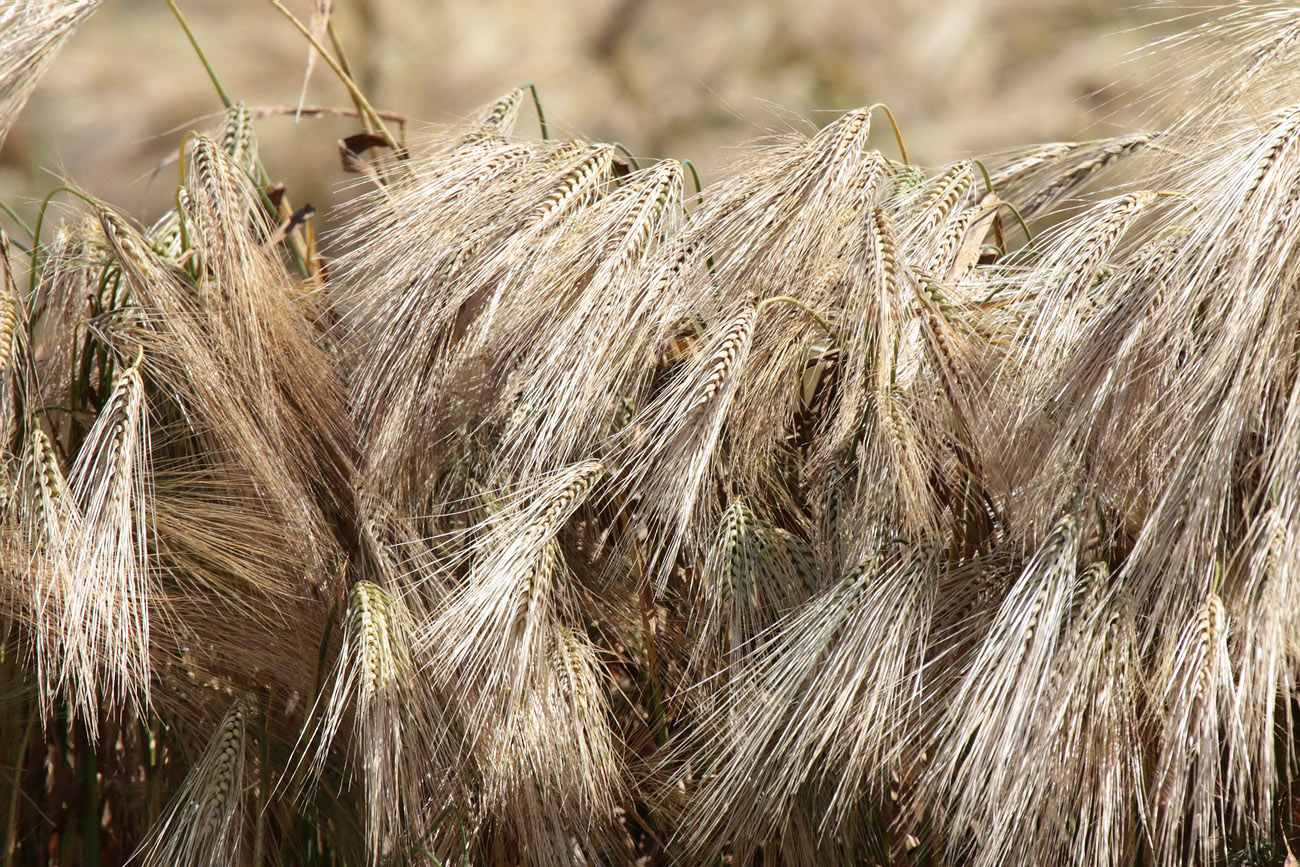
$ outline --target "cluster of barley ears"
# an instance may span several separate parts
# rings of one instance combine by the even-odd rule
[[[282,864],[1185,865],[1293,863],[1300,661],[1300,63],[1300,8],[1269,2],[1228,7],[1218,22],[1164,48],[1197,55],[1199,105],[1153,132],[1041,145],[925,170],[870,137],[891,115],[882,105],[850,111],[812,135],[776,137],[748,147],[720,181],[695,190],[690,165],[669,158],[641,166],[616,145],[515,133],[529,90],[512,90],[467,122],[411,146],[395,139],[351,80],[326,8],[303,32],[348,87],[363,133],[344,142],[345,163],[363,177],[327,244],[258,158],[248,109],[232,101],[220,127],[186,137],[174,210],[146,225],[74,189],[56,190],[71,206],[0,235],[0,767],[4,864]],[[20,105],[40,65],[92,2],[25,0],[0,10],[0,129]]]

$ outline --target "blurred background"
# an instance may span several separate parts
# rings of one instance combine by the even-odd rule
[[[1131,53],[1167,32],[1167,13],[1133,7],[1131,0],[398,0],[333,0],[334,22],[357,77],[375,105],[413,119],[407,134],[415,141],[433,125],[452,123],[512,87],[531,80],[539,89],[553,133],[620,141],[640,157],[690,157],[709,183],[737,145],[775,131],[812,130],[848,108],[884,101],[895,111],[914,161],[930,163],[1029,142],[1109,135],[1141,124],[1124,91],[1153,58]],[[164,0],[110,0],[68,41],[0,152],[0,200],[21,205],[57,184],[59,174],[144,218],[166,209],[177,179],[174,155],[185,129],[217,125],[220,102]],[[309,51],[304,40],[266,0],[177,0],[231,95],[257,108],[292,108],[302,92]],[[293,200],[328,207],[350,177],[341,168],[335,141],[357,129],[354,120],[294,119],[291,113],[257,121],[261,153],[272,175],[286,182]],[[317,62],[304,98],[311,105],[349,106],[347,95],[325,64]],[[304,22],[312,17],[314,0],[285,0]],[[895,153],[883,121],[877,124],[880,148]],[[524,110],[518,129],[535,135],[532,110]]]

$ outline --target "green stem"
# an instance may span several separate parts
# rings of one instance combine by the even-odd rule
[[[49,191],[42,201],[40,206],[33,236],[33,243],[30,252],[31,258],[29,280],[29,301],[34,294],[39,270],[39,258],[42,245],[40,241],[47,210],[54,196],[60,193],[67,193],[83,200],[95,208],[100,208],[99,203],[80,191],[68,186],[59,186]]]
[[[27,715],[27,721],[14,756],[12,781],[6,819],[4,846],[4,867],[12,867],[16,847],[18,843],[18,804],[23,792],[21,788],[25,759],[36,724],[37,716],[34,708],[30,708]]]
[[[225,107],[229,109],[233,106],[233,102],[224,87],[201,47],[194,33],[177,5],[176,0],[167,0],[169,6],[185,33],[198,58],[204,67],[209,77]]]
[[[536,85],[530,82],[522,86],[531,92],[532,97],[536,112],[542,139],[549,140],[549,132],[542,105]]]
[[[634,169],[638,170],[642,169],[640,163],[626,146],[619,142],[612,142],[611,145],[617,150],[624,154],[632,165]]]
[[[1025,220],[1017,208],[1009,202],[1003,202],[1003,205],[1013,214],[1026,236],[1026,246],[1033,246],[1033,236]]]
[[[704,202],[702,191],[702,185],[699,173],[694,163],[689,159],[684,158],[680,160],[681,164],[687,168],[693,178],[695,184],[697,199],[702,206]]]
[[[790,296],[772,296],[760,302],[757,309],[761,311],[767,306],[778,303],[787,303],[799,309],[815,321],[833,339],[836,335],[836,331],[823,316],[810,306],[798,299]]]
[[[33,231],[26,221],[11,208],[6,204],[0,201],[0,209],[12,219],[27,234],[29,238],[33,237]]]
[[[234,102],[224,87],[198,41],[196,36],[176,4],[176,0],[167,0],[168,4],[185,32],[192,47],[207,73],[225,107],[229,109],[234,106]],[[266,190],[271,186],[271,178],[260,159],[255,162],[255,180],[259,195],[269,212],[278,219],[279,215],[273,206]],[[309,271],[303,257],[291,242],[289,250],[300,273],[307,277]],[[184,177],[183,159],[181,172]]]
[[[994,191],[990,174],[984,162],[978,159],[969,160],[978,168],[985,182],[987,194],[992,195]]]

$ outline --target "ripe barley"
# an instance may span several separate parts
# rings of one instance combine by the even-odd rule
[[[558,181],[544,200],[539,203],[529,215],[525,225],[536,226],[558,218],[566,212],[573,202],[578,202],[600,186],[607,178],[613,164],[614,148],[608,145],[597,145],[591,147]]]
[[[183,867],[222,863],[239,863],[243,847],[245,773],[249,718],[255,707],[246,699],[240,698],[231,706],[197,761],[192,767],[164,815],[136,855],[147,865],[179,865]]]
[[[477,119],[477,123],[491,132],[507,138],[512,132],[524,95],[524,89],[515,87],[482,110]]]
[[[102,709],[114,714],[124,707],[149,704],[151,674],[150,651],[150,599],[157,594],[149,577],[150,432],[142,372],[143,357],[121,369],[110,395],[88,435],[70,474],[71,489],[81,507],[82,521],[73,560],[77,573],[98,575],[97,583],[84,582],[69,589],[63,602],[60,623],[70,650],[59,677],[75,698],[76,708],[92,728]]]
[[[918,215],[915,231],[925,237],[944,222],[955,208],[967,202],[974,188],[975,178],[973,165],[967,160],[954,165],[932,183],[931,188],[924,196],[915,210]]]

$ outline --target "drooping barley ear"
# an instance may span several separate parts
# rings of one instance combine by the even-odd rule
[[[638,486],[653,526],[668,534],[658,562],[650,567],[661,590],[682,543],[700,532],[712,533],[712,520],[695,512],[716,458],[715,452],[751,348],[760,307],[750,295],[688,364],[675,383],[633,418],[619,438],[620,485],[629,492]],[[708,523],[707,531],[697,526],[701,517]]]
[[[19,304],[16,285],[11,258],[11,246],[8,234],[0,230],[0,374],[7,378],[11,378],[16,345]]]
[[[847,112],[821,130],[810,144],[810,150],[817,155],[809,168],[810,173],[817,173],[829,167],[839,169],[853,165],[854,160],[865,148],[871,129],[872,109],[864,107]]]
[[[355,632],[360,653],[361,687],[361,701],[363,706],[371,702],[377,692],[390,688],[397,676],[397,658],[394,648],[394,638],[390,631],[388,610],[392,606],[387,596],[375,585],[362,581],[353,585],[349,607],[352,619],[350,626]]]
[[[591,799],[587,807],[600,822],[601,802],[616,790],[619,783],[609,775],[619,767],[613,727],[609,723],[609,700],[597,652],[586,635],[571,627],[556,623],[550,637],[553,687],[561,703],[567,706],[571,723],[570,734],[579,760],[574,768],[575,778],[571,784],[577,793],[594,781],[598,791],[581,793]]]
[[[562,176],[544,200],[539,203],[527,217],[526,227],[540,226],[560,218],[576,203],[580,202],[606,180],[612,167],[615,150],[611,145],[592,145],[581,160],[575,163],[569,171]]]
[[[796,542],[791,535],[756,515],[738,499],[723,514],[713,546],[706,559],[697,611],[693,618],[696,644],[688,670],[702,681],[710,671],[729,666],[739,666],[751,650],[753,641],[783,614],[804,598],[812,587],[797,561]]]
[[[944,298],[935,292],[937,284],[922,273],[914,271],[912,276],[916,290],[916,298],[921,314],[919,318],[930,368],[937,373],[948,402],[954,439],[953,446],[961,452],[962,465],[971,475],[978,476],[979,448],[974,439],[983,409],[982,388],[975,369],[976,349],[971,348],[972,337],[964,319],[949,306]]]
[[[685,415],[692,415],[709,407],[717,396],[727,388],[734,388],[735,375],[744,352],[750,344],[757,315],[757,306],[748,306],[740,311],[726,326],[711,346],[697,380],[690,391],[689,404],[686,408]]]
[[[972,225],[979,218],[987,213],[987,209],[977,206],[971,206],[961,210],[949,224],[941,239],[935,245],[931,255],[924,265],[924,269],[950,285],[960,283],[967,275],[975,262],[970,261],[961,268],[957,268],[956,258]]]
[[[1232,81],[1231,85],[1240,92],[1246,91],[1255,80],[1281,58],[1285,58],[1300,40],[1300,29],[1292,19],[1288,26],[1282,26],[1278,32],[1267,36],[1264,44],[1258,46],[1251,55],[1249,64],[1241,70],[1237,79]]]
[[[71,488],[82,512],[81,532],[75,541],[74,566],[78,574],[96,576],[94,581],[80,581],[65,594],[59,625],[70,647],[59,678],[72,693],[74,706],[89,722],[102,712],[115,713],[129,705],[148,705],[150,692],[150,607],[156,592],[149,574],[149,503],[151,495],[150,422],[143,380],[143,353],[119,371],[114,387],[84,441],[70,475]]]
[[[221,147],[235,165],[247,172],[253,172],[257,159],[257,143],[252,124],[252,116],[246,104],[240,100],[227,109],[225,124],[219,142]]]
[[[663,232],[665,211],[680,203],[683,178],[682,164],[675,160],[663,160],[647,171],[644,177],[641,194],[636,197],[636,205],[628,209],[621,219],[609,229],[607,247],[610,263],[607,267],[616,272],[621,272],[641,262],[642,256],[651,240]]]
[[[1148,190],[1123,196],[1098,219],[1096,223],[1079,241],[1080,254],[1078,260],[1071,257],[1070,262],[1076,276],[1072,291],[1080,291],[1095,278],[1098,267],[1112,250],[1117,241],[1146,207],[1156,200],[1158,194]]]
[[[955,209],[968,203],[975,185],[975,170],[971,161],[963,161],[953,165],[931,184],[930,188],[914,209],[915,221],[911,231],[924,237],[930,234],[945,221]]]
[[[206,264],[213,269],[225,267],[222,256],[235,256],[241,252],[236,234],[258,218],[258,212],[247,209],[252,199],[248,186],[248,181],[215,141],[205,136],[196,136],[191,141],[188,198],[193,210],[191,216],[197,241],[201,241],[201,250],[209,260]]]
[[[684,750],[699,766],[699,790],[693,793],[681,826],[690,852],[703,861],[729,846],[742,857],[791,833],[803,814],[821,839],[831,838],[869,809],[894,772],[903,767],[905,733],[916,723],[924,690],[918,666],[926,651],[938,566],[933,550],[882,550],[847,573],[777,625],[742,664],[728,670],[731,682],[697,732],[685,731],[668,755]]]
[[[11,256],[10,240],[7,233],[0,231],[0,441],[6,450],[13,441],[19,421],[20,375],[19,356],[25,331],[20,320],[23,310],[15,278]]]
[[[1241,195],[1241,202],[1237,215],[1238,220],[1252,204],[1252,199],[1270,172],[1286,151],[1300,140],[1300,105],[1276,112],[1274,121],[1267,136],[1254,151],[1255,160],[1253,170]]]
[[[1222,757],[1224,748],[1239,749],[1240,728],[1236,718],[1236,689],[1228,647],[1228,619],[1222,599],[1212,590],[1181,632],[1176,644],[1161,662],[1156,685],[1162,726],[1149,803],[1159,864],[1171,866],[1194,860],[1208,864],[1230,830],[1230,820],[1223,797],[1225,784]]]
[[[192,283],[182,279],[175,266],[163,260],[141,233],[124,218],[105,206],[97,211],[101,229],[114,261],[113,266],[121,269],[124,286],[121,291],[129,295],[132,282],[149,287],[151,291],[135,301],[150,306],[149,301],[159,301],[158,294],[166,292],[168,297],[175,293],[177,302],[188,303],[198,299]]]
[[[348,590],[347,605],[343,613],[343,639],[328,689],[318,699],[318,710],[299,740],[308,746],[303,755],[313,782],[321,777],[329,761],[339,733],[349,716],[361,702],[373,699],[376,685],[392,673],[390,647],[386,639],[388,631],[384,620],[386,596],[383,591],[368,582],[357,582]]]
[[[827,465],[832,462],[830,456],[849,448],[873,399],[874,368],[881,355],[892,359],[899,321],[896,282],[885,278],[897,270],[891,259],[893,247],[882,242],[881,222],[884,214],[873,208],[862,220],[867,243],[857,246],[860,262],[835,267],[824,276],[825,286],[842,287],[843,295],[836,377],[837,381],[825,433],[817,444],[816,463]]]
[[[190,212],[185,215],[201,266],[195,277],[162,259],[128,222],[105,207],[98,212],[108,247],[121,267],[133,304],[132,327],[121,335],[146,348],[152,380],[181,408],[193,445],[225,466],[238,467],[256,487],[267,509],[302,550],[318,560],[312,575],[317,582],[326,580],[333,543],[350,545],[355,538],[350,477],[352,443],[338,375],[312,331],[313,308],[309,297],[297,292],[283,262],[261,244],[267,234],[267,219],[246,176],[214,142],[199,135],[192,140],[188,178]]]
[[[539,258],[533,272],[519,288],[520,298],[496,309],[497,324],[485,333],[481,353],[493,359],[510,358],[512,385],[502,393],[498,412],[511,412],[499,447],[502,470],[509,476],[525,478],[554,471],[592,453],[607,432],[625,400],[637,400],[655,371],[653,352],[665,327],[656,301],[645,298],[642,272],[658,259],[664,240],[673,237],[681,218],[682,167],[677,161],[667,160],[622,179],[619,186],[564,223],[550,238],[573,251],[562,256]],[[538,415],[527,408],[548,403],[550,411]]]
[[[1023,291],[1036,298],[1034,318],[1026,323],[1029,333],[1017,352],[1017,358],[1026,365],[1024,380],[1028,393],[1022,401],[1027,408],[1037,406],[1034,389],[1050,388],[1059,371],[1058,366],[1083,333],[1082,324],[1117,283],[1106,263],[1121,252],[1126,235],[1144,213],[1160,196],[1155,191],[1140,191],[1105,201],[1075,221],[1076,225],[1055,242],[1060,248],[1052,263],[1028,280]]]
[[[219,139],[220,148],[229,156],[232,163],[246,173],[253,173],[257,159],[257,143],[252,124],[252,117],[245,103],[240,101],[227,108],[225,123]],[[187,241],[183,218],[189,207],[190,193],[184,187],[177,189],[177,207],[167,212],[149,229],[148,236],[162,255],[174,261],[179,259],[187,248],[193,247]]]
[[[82,524],[75,500],[67,486],[54,446],[36,418],[28,418],[25,447],[19,464],[12,509],[5,517],[13,521],[22,542],[19,552],[25,562],[20,562],[26,581],[22,601],[29,607],[34,648],[34,660],[40,692],[42,715],[48,718],[54,697],[59,688],[60,674],[70,658],[69,640],[61,628],[62,614],[68,595],[74,591],[77,573],[75,567],[76,540]],[[97,716],[91,716],[87,718],[93,730]]]
[[[599,838],[620,785],[606,698],[597,684],[594,657],[572,622],[574,581],[556,536],[606,471],[598,462],[583,462],[530,483],[504,499],[482,524],[466,583],[453,593],[420,642],[425,677],[437,682],[465,725],[464,747],[478,772],[481,803],[515,845],[554,846],[557,835],[573,835],[575,844],[585,849],[593,838]],[[551,664],[557,658],[565,662],[559,672]]]
[[[177,190],[176,195],[177,206],[166,213],[149,229],[148,236],[158,253],[167,259],[176,262],[180,260],[187,248],[187,233],[182,222],[182,214],[187,210],[189,194],[183,187]],[[115,265],[109,265],[111,269],[121,270]]]
[[[373,863],[405,841],[421,840],[427,831],[425,811],[431,798],[446,798],[444,785],[455,760],[441,712],[431,694],[416,677],[411,654],[415,639],[413,622],[404,600],[374,583],[362,579],[349,587],[341,647],[330,687],[323,695],[319,715],[305,734],[312,780],[322,777],[341,730],[348,722],[354,729],[345,739],[354,771],[361,779],[364,804],[365,834]]]
[[[502,137],[509,137],[512,133],[524,95],[523,88],[515,88],[482,109],[475,121],[480,126],[484,128],[484,132],[493,133]]]
[[[1011,768],[1010,745],[1029,743],[1050,721],[1047,690],[1059,666],[1059,647],[1077,590],[1079,529],[1074,515],[1066,515],[1052,528],[1001,603],[985,638],[974,648],[953,696],[945,703],[939,741],[929,773],[933,778],[926,788],[943,797],[948,821],[954,824],[948,841],[955,854],[969,841],[957,829],[988,829],[987,839],[979,839],[977,854],[985,858],[1005,850],[995,835],[1014,831],[1024,770]]]
[[[986,867],[1001,864],[1008,847],[1028,853],[1037,864],[1059,862],[1069,854],[1085,859],[1084,863],[1119,863],[1137,849],[1138,807],[1143,793],[1144,769],[1137,709],[1143,674],[1137,659],[1131,606],[1103,563],[1094,563],[1080,575],[1067,623],[1062,628],[1049,679],[1043,688],[1042,711],[1005,759],[1004,780],[989,793],[997,801],[984,811],[992,820],[972,835],[973,863]],[[1076,825],[1070,817],[1083,817]]]
[[[913,197],[923,188],[925,181],[925,175],[924,170],[917,166],[889,160],[890,178],[887,199],[891,201],[907,200]]]
[[[1006,185],[1013,184],[1025,176],[1044,166],[1054,162],[1065,155],[1084,146],[1078,142],[1056,142],[1035,146],[1025,151],[1021,151],[1003,165],[991,172],[990,179],[993,189],[1001,193]]]
[[[930,484],[932,456],[907,409],[903,392],[898,383],[898,370],[904,359],[902,324],[908,313],[904,282],[911,277],[901,269],[896,231],[892,220],[882,207],[875,207],[868,218],[868,240],[865,265],[865,280],[874,290],[876,332],[858,352],[870,356],[863,361],[870,366],[867,385],[879,444],[889,455],[894,495],[902,506],[903,520],[933,527],[937,523],[936,504]]]
[[[241,698],[236,700],[217,728],[197,762],[193,765],[165,813],[147,835],[136,856],[149,867],[204,867],[209,864],[241,864],[245,818],[244,796],[247,783],[245,771],[248,745],[248,716],[256,711],[251,699]]]
[[[1001,173],[993,175],[994,187],[1002,198],[1015,204],[1022,214],[1028,217],[1039,214],[1112,164],[1152,143],[1156,137],[1148,133],[1134,133],[1084,144],[1067,146],[1062,150],[1053,146],[1013,166],[1015,174],[1009,177]]]
[[[0,7],[0,30],[6,37],[0,44],[0,141],[1,143],[50,61],[74,29],[99,6],[99,0],[17,0]]]
[[[528,518],[524,532],[528,542],[552,539],[563,523],[572,515],[575,508],[586,499],[595,484],[608,473],[604,464],[598,461],[588,461],[566,469],[562,477],[563,483],[547,491],[545,497],[527,511]]]

